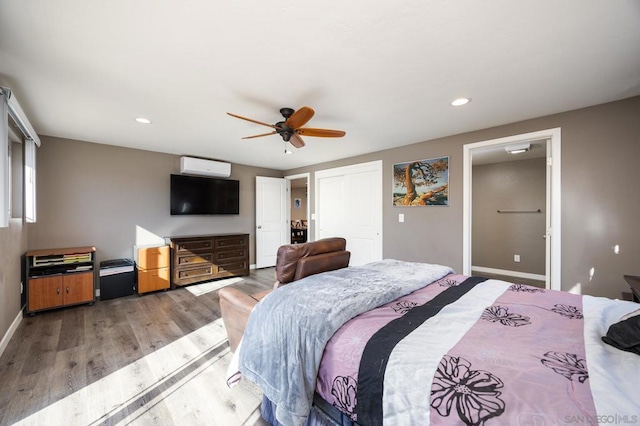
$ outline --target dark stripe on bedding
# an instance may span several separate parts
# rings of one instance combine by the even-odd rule
[[[435,315],[448,305],[454,302],[471,290],[478,284],[484,282],[487,278],[477,277],[470,277],[458,285],[450,287],[423,305],[415,307],[401,317],[394,320],[376,332],[367,343],[361,358],[358,375],[357,392],[357,401],[356,410],[358,423],[365,425],[381,425],[383,416],[382,407],[383,385],[385,370],[391,353],[397,344],[405,337],[415,330],[427,320]]]

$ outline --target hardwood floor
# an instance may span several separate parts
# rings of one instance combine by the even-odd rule
[[[107,425],[125,424],[154,425],[264,425],[259,414],[262,393],[246,380],[230,390],[224,382],[231,355],[220,315],[218,291],[195,296],[184,287],[174,290],[96,302],[93,306],[81,306],[46,312],[23,319],[0,360],[0,425],[22,424]],[[232,285],[249,293],[271,288],[274,280],[274,268],[251,270],[251,275]]]

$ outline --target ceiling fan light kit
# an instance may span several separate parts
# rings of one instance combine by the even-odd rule
[[[268,133],[244,137],[242,139],[256,138],[276,134],[280,135],[285,142],[285,154],[288,153],[286,147],[286,142],[290,142],[295,148],[301,148],[306,145],[300,135],[316,137],[343,137],[346,133],[343,131],[326,129],[306,128],[302,127],[316,114],[312,108],[305,106],[297,110],[290,108],[281,108],[280,111],[285,120],[277,122],[273,125],[248,118],[227,112],[230,116],[272,128],[275,130]]]

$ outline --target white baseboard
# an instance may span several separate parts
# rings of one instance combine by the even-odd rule
[[[523,278],[527,279],[536,280],[544,282],[546,281],[545,275],[536,274],[514,271],[489,268],[484,267],[472,266],[471,269],[472,271],[482,273],[487,273],[497,275],[501,275],[519,278]]]
[[[13,336],[23,318],[22,311],[19,311],[18,314],[9,328],[0,342],[0,358],[8,345],[10,340]]]

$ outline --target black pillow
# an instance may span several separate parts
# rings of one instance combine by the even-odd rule
[[[618,322],[610,326],[606,335],[602,337],[603,341],[608,344],[619,349],[640,355],[640,315],[636,315]]]

